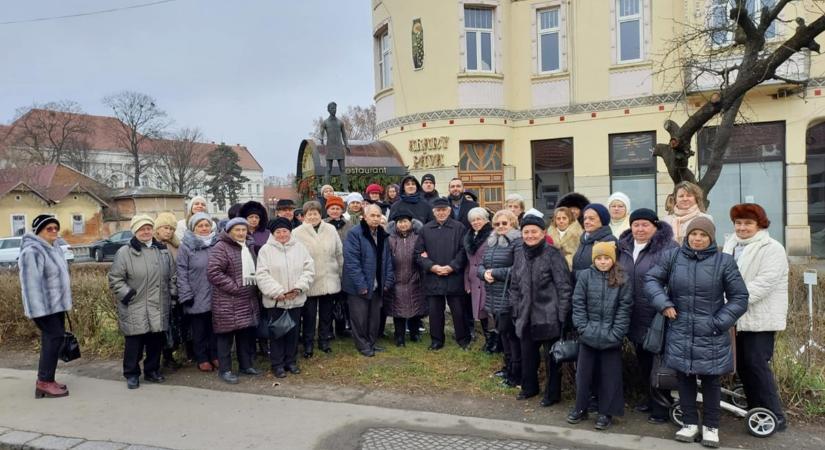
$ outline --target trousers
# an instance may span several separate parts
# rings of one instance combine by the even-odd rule
[[[189,315],[189,320],[191,327],[192,334],[194,359],[198,364],[211,361],[217,358],[217,341],[212,326],[212,313],[210,311],[202,313]]]
[[[771,331],[763,332],[737,332],[736,338],[737,366],[737,372],[743,385],[749,408],[762,407],[769,409],[780,419],[784,419],[784,412],[770,364],[773,354],[774,348],[775,332]]]
[[[622,357],[620,348],[614,348],[599,350],[580,342],[576,373],[576,402],[575,409],[582,412],[588,408],[591,398],[591,394],[598,394],[598,411],[599,415],[616,416],[621,416],[624,412],[623,381],[622,376]]]
[[[561,378],[560,365],[553,360],[549,353],[550,348],[558,339],[547,340],[541,341],[532,339],[529,325],[524,328],[520,342],[522,355],[522,391],[529,394],[535,394],[540,391],[538,381],[538,370],[540,362],[544,359],[547,376],[544,398],[551,402],[558,402],[561,398]]]
[[[53,382],[54,380],[60,349],[65,333],[65,312],[61,312],[32,319],[41,333],[41,345],[40,356],[38,366],[38,380],[45,382]]]
[[[369,298],[353,295],[348,295],[348,305],[350,314],[351,330],[355,345],[358,351],[363,352],[372,351],[378,338],[378,333],[382,301],[380,293],[375,290]]]
[[[284,368],[286,366],[295,365],[297,361],[297,351],[299,335],[298,326],[296,325],[286,334],[276,339],[271,332],[269,337],[270,355],[270,362],[272,369]],[[293,320],[297,324],[302,313],[302,308],[283,309],[275,307],[271,308],[265,310],[270,321],[279,319],[284,314],[288,314]]]
[[[252,367],[252,358],[254,351],[251,343],[254,342],[255,334],[255,327],[249,327],[236,330],[226,333],[216,333],[216,346],[219,363],[220,372],[231,371],[232,367],[232,348],[234,340],[235,347],[240,370],[246,369]]]
[[[716,375],[688,375],[681,372],[677,372],[679,387],[680,404],[683,414],[683,420],[686,425],[699,425],[698,421],[697,396],[697,377],[701,379],[703,400],[703,425],[710,428],[718,428],[720,421],[720,412],[721,390],[720,376]]]
[[[456,341],[461,346],[467,346],[470,342],[470,338],[469,329],[465,321],[464,304],[464,294],[459,295],[437,296],[426,296],[429,306],[429,315],[430,333],[433,344],[443,345],[445,342],[445,306],[449,305],[451,316],[452,318]]]
[[[159,372],[161,355],[165,340],[165,334],[161,332],[129,336],[125,336],[125,347],[123,361],[123,371],[124,377],[140,376],[141,372],[140,363],[143,358],[143,371],[144,375]]]

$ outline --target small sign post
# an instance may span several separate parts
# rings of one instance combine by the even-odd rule
[[[798,350],[798,355],[807,354],[807,360],[808,366],[810,366],[812,357],[811,354],[811,350],[824,351],[825,349],[814,340],[814,335],[813,326],[814,322],[813,299],[813,286],[817,285],[817,270],[813,269],[807,269],[803,274],[803,282],[808,286],[808,298],[809,324],[809,338],[806,344],[805,344]]]

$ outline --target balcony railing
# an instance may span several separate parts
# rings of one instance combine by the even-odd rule
[[[725,69],[735,67],[741,62],[741,57],[716,60],[706,66],[689,68],[686,74],[689,92],[700,92],[718,90],[723,84],[724,78],[720,73],[725,71]],[[793,55],[776,69],[776,75],[786,80],[772,79],[765,80],[760,86],[777,85],[787,84],[787,80],[803,82],[810,78],[810,51],[806,49]],[[738,71],[734,69],[729,71],[728,78],[731,84],[735,81]]]

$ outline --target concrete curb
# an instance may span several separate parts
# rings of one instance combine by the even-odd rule
[[[52,435],[0,427],[0,449],[5,450],[87,450],[170,450],[165,448],[155,447],[108,441],[94,441],[78,438]]]

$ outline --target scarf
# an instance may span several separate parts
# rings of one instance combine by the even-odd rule
[[[477,232],[472,230],[468,231],[469,235],[467,250],[471,255],[474,255],[489,236],[492,231],[492,225],[488,222]]]
[[[332,225],[337,229],[335,230],[339,230],[342,228],[346,225],[346,221],[342,220],[344,219],[338,218],[340,219],[330,219],[329,218],[328,223]]]
[[[403,202],[411,204],[418,204],[421,198],[420,192],[417,191],[415,194],[409,195],[405,194],[401,194],[400,197]]]
[[[196,235],[195,236],[199,239],[206,245],[210,245],[213,241],[215,237],[215,232],[213,227],[213,231],[211,231],[209,235],[204,236]]]
[[[626,230],[630,228],[629,218],[629,214],[626,214],[623,218],[619,220],[615,220],[611,219],[610,226],[613,235],[618,239],[622,233]]]
[[[242,278],[244,286],[256,285],[255,276],[255,264],[251,253],[245,241],[237,243],[241,245],[242,271]]]
[[[735,234],[731,235],[725,243],[723,248],[723,252],[734,255],[738,266],[743,278],[747,282],[752,281],[757,269],[753,263],[763,244],[770,240],[768,229],[760,229],[753,237],[746,239],[740,239]]]
[[[676,206],[673,209],[673,229],[677,242],[682,242],[684,232],[683,227],[687,225],[692,220],[698,216],[701,212],[697,204],[687,209],[681,209]]]
[[[540,255],[543,251],[546,245],[547,245],[546,240],[541,240],[537,245],[533,246],[528,246],[525,242],[523,245],[527,259],[530,260],[534,259]]]

